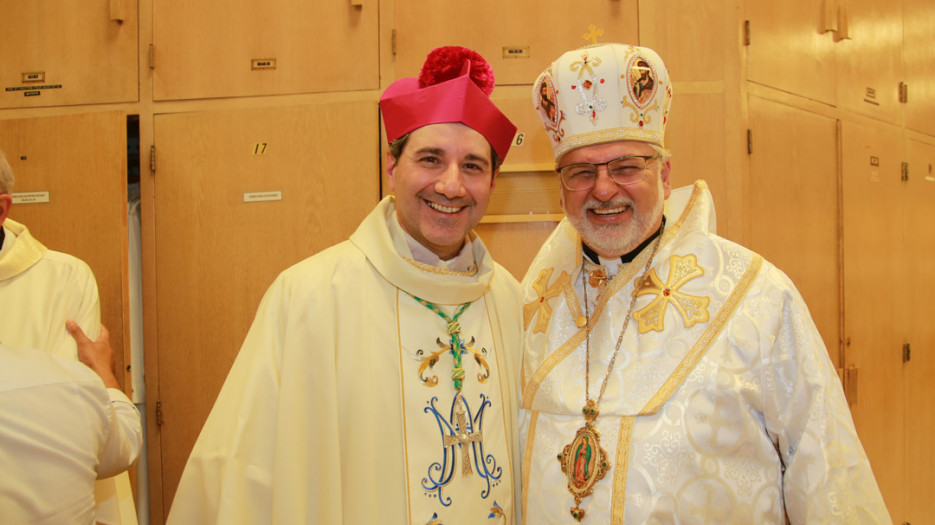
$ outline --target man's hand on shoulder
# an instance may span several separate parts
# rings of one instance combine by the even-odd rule
[[[107,388],[120,388],[115,375],[116,362],[114,353],[109,343],[109,332],[102,324],[98,339],[93,341],[89,339],[78,324],[72,320],[67,320],[66,328],[77,343],[78,359],[100,376]]]

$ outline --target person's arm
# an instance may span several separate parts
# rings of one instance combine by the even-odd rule
[[[109,332],[102,324],[97,340],[91,341],[78,324],[72,320],[67,320],[66,328],[75,340],[78,348],[78,359],[98,375],[108,388],[121,389],[115,374],[116,364],[115,355],[109,343]]]
[[[76,322],[69,319],[66,323],[66,328],[77,343],[79,360],[98,375],[106,387],[113,411],[109,420],[108,437],[99,459],[98,478],[106,478],[124,471],[136,461],[142,446],[142,428],[140,416],[135,406],[120,389],[115,373],[115,355],[109,343],[109,331],[101,324],[100,334],[96,340],[90,340]]]
[[[763,368],[767,395],[766,425],[774,439],[783,463],[783,492],[789,523],[889,523],[890,519],[866,455],[859,440],[841,385],[820,335],[810,316],[803,300],[786,276],[774,268],[769,268],[769,277],[777,283],[765,296],[776,302],[761,304],[773,319],[771,348]]]

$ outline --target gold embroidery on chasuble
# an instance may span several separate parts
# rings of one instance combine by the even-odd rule
[[[427,387],[434,387],[438,384],[439,380],[437,375],[426,376],[426,372],[434,368],[441,358],[445,355],[453,354],[452,348],[452,344],[445,344],[440,338],[436,338],[436,344],[439,350],[435,351],[426,351],[419,349],[416,353],[416,359],[421,359],[421,364],[418,369],[419,377]],[[485,357],[488,351],[484,348],[478,349],[474,348],[475,343],[475,339],[473,336],[469,342],[461,341],[461,353],[466,351],[473,355],[475,362],[483,369],[476,374],[477,381],[482,384],[486,382],[490,375],[490,367]]]
[[[512,476],[499,353],[495,339],[486,297],[482,296],[467,305],[437,305],[401,292],[398,302],[398,332],[402,369],[402,387],[404,410],[408,498],[411,523],[429,522],[433,516],[441,523],[475,523],[494,514],[511,515],[511,496]]]
[[[704,271],[697,263],[697,258],[693,253],[684,257],[671,255],[669,277],[664,285],[653,268],[648,275],[635,285],[633,295],[638,296],[652,293],[658,295],[648,305],[635,313],[634,317],[639,323],[638,329],[640,333],[646,333],[652,330],[664,331],[664,312],[669,303],[673,304],[682,317],[686,328],[691,327],[698,322],[705,322],[709,320],[708,306],[711,298],[690,295],[680,291],[681,287],[690,280],[704,275]]]

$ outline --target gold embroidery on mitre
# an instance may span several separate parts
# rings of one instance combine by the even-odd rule
[[[553,270],[551,267],[543,270],[531,286],[538,294],[538,298],[524,305],[523,313],[524,317],[524,329],[528,329],[530,322],[535,314],[538,313],[538,317],[536,325],[533,332],[538,332],[545,333],[549,323],[553,310],[552,306],[549,304],[549,300],[560,295],[565,287],[570,285],[570,277],[564,270],[550,287],[548,282]]]
[[[638,328],[640,333],[645,333],[651,330],[662,331],[664,327],[664,312],[669,303],[673,304],[682,316],[686,329],[698,322],[705,322],[709,320],[708,306],[711,298],[689,295],[679,290],[688,280],[704,275],[704,271],[697,263],[697,257],[693,254],[683,257],[674,254],[670,259],[670,270],[667,282],[663,285],[654,268],[647,277],[636,283],[633,294],[637,296],[647,294],[657,294],[656,298],[648,305],[633,315],[639,324]]]

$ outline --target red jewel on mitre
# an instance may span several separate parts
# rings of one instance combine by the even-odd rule
[[[439,123],[460,122],[481,133],[503,160],[511,147],[517,127],[490,101],[489,96],[494,87],[494,75],[491,67],[481,55],[469,49],[457,46],[447,46],[434,49],[427,57],[418,78],[403,78],[390,85],[379,100],[388,143],[423,126]]]

